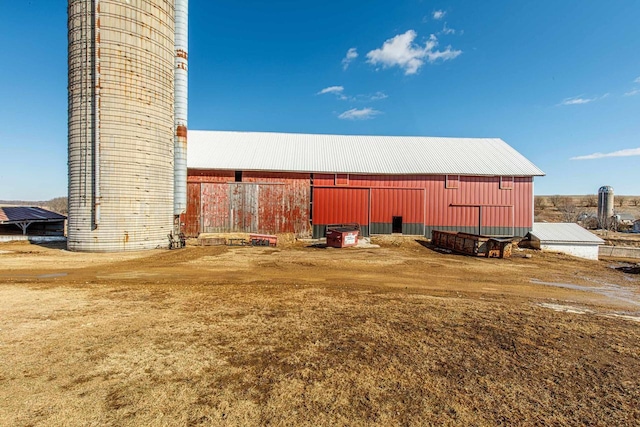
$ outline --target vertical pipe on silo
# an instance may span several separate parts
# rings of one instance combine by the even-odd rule
[[[94,47],[93,76],[94,80],[93,84],[94,88],[93,114],[94,124],[93,122],[94,138],[94,194],[94,226],[97,227],[100,223],[101,214],[100,209],[101,194],[100,191],[100,88],[101,84],[100,77],[100,0],[94,0],[94,16],[93,14],[94,23],[93,27],[94,31]]]
[[[174,216],[178,216],[186,211],[187,199],[187,166],[186,162],[187,150],[188,77],[188,0],[175,0],[175,99],[174,172]]]

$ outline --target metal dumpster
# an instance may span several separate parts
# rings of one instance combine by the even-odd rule
[[[355,224],[343,224],[345,225],[327,226],[326,236],[327,246],[331,247],[340,248],[356,246],[358,242],[359,230],[359,225]]]
[[[432,230],[432,244],[438,247],[443,248],[470,255],[501,258],[507,258],[511,256],[511,251],[512,247],[510,238],[498,238],[459,232],[452,232]]]

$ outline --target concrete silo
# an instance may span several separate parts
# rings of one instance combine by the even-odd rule
[[[175,18],[176,6],[174,0],[68,0],[69,68],[69,203],[68,246],[71,250],[100,252],[149,249],[169,246],[168,236],[174,229],[174,154],[176,127],[174,112],[174,79],[176,62]],[[186,15],[186,1],[182,1],[182,9]],[[184,118],[186,134],[186,108]]]
[[[609,228],[611,218],[614,214],[614,189],[610,186],[601,186],[598,192],[598,220],[602,228]]]

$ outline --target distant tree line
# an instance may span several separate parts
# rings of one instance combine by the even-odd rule
[[[50,210],[54,211],[63,215],[67,215],[68,211],[68,197],[56,197],[44,203]]]

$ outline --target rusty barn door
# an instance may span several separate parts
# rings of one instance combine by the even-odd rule
[[[229,227],[231,232],[258,232],[258,214],[259,208],[258,204],[259,198],[259,184],[249,183],[229,183],[229,214],[230,222]]]
[[[206,233],[218,233],[228,231],[229,217],[229,213],[228,208],[229,204],[228,199],[229,194],[227,184],[225,183],[202,183],[201,186],[201,232]]]
[[[184,228],[184,233],[190,237],[197,237],[201,230],[201,183],[188,183],[187,188],[187,198],[188,202],[186,211],[183,216]]]

